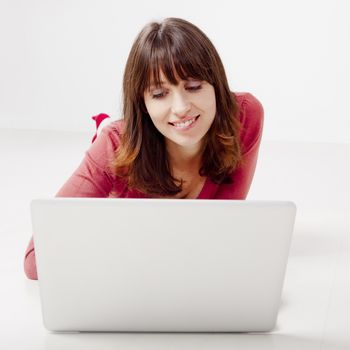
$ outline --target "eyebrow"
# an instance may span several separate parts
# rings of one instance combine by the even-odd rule
[[[158,82],[160,83],[159,84],[155,84],[155,82],[153,81],[150,82],[149,89],[153,88],[154,87],[160,86],[168,83],[162,80]],[[201,81],[200,79],[190,78],[184,80],[189,82],[193,81]]]
[[[163,85],[167,83],[163,81],[158,82],[160,83],[159,84],[155,84],[155,82],[153,81],[151,81],[149,87],[149,88],[153,87],[157,87],[159,85]]]

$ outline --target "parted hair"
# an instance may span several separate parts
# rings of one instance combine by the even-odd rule
[[[156,129],[147,111],[144,100],[144,93],[151,86],[151,81],[156,86],[160,86],[160,77],[161,71],[171,84],[177,85],[179,78],[183,80],[190,78],[206,81],[214,87],[216,102],[216,113],[214,120],[203,141],[201,166],[199,172],[200,176],[209,176],[214,183],[225,183],[230,182],[230,175],[242,162],[241,148],[239,134],[241,127],[239,120],[239,108],[234,94],[230,92],[224,67],[217,51],[208,37],[197,27],[184,19],[176,18],[167,18],[161,22],[152,22],[146,25],[137,36],[133,44],[126,63],[123,80],[123,117],[124,121],[123,130],[120,137],[120,144],[111,163],[111,168],[115,176],[126,182],[129,188],[135,189],[150,196],[162,197],[174,196],[182,190],[182,181],[173,177],[169,164],[164,136]]]

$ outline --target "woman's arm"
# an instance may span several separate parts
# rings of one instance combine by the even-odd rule
[[[113,155],[119,143],[119,134],[117,126],[119,122],[114,122],[102,129],[101,133],[86,152],[84,158],[79,166],[57,193],[55,197],[107,197],[113,188],[114,178],[108,167],[109,161]],[[29,279],[38,279],[37,275],[34,242],[32,237],[26,250],[24,262],[24,269],[25,273]]]

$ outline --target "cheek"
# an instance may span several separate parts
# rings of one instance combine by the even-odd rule
[[[165,106],[164,106],[158,101],[145,101],[146,108],[149,115],[151,119],[155,126],[157,126],[165,120],[167,115]]]
[[[208,92],[207,90],[206,93],[201,96],[201,99],[200,104],[203,110],[205,110],[208,116],[214,118],[214,117],[216,113],[216,102],[215,93],[213,89],[211,91],[211,88]]]

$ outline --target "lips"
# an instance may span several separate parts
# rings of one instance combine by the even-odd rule
[[[193,121],[193,122],[197,120],[200,115],[196,115],[198,116],[185,117],[178,121],[169,122],[169,124],[173,125],[174,126],[180,126],[187,123],[188,125],[188,122]],[[190,122],[189,125],[191,124]]]

